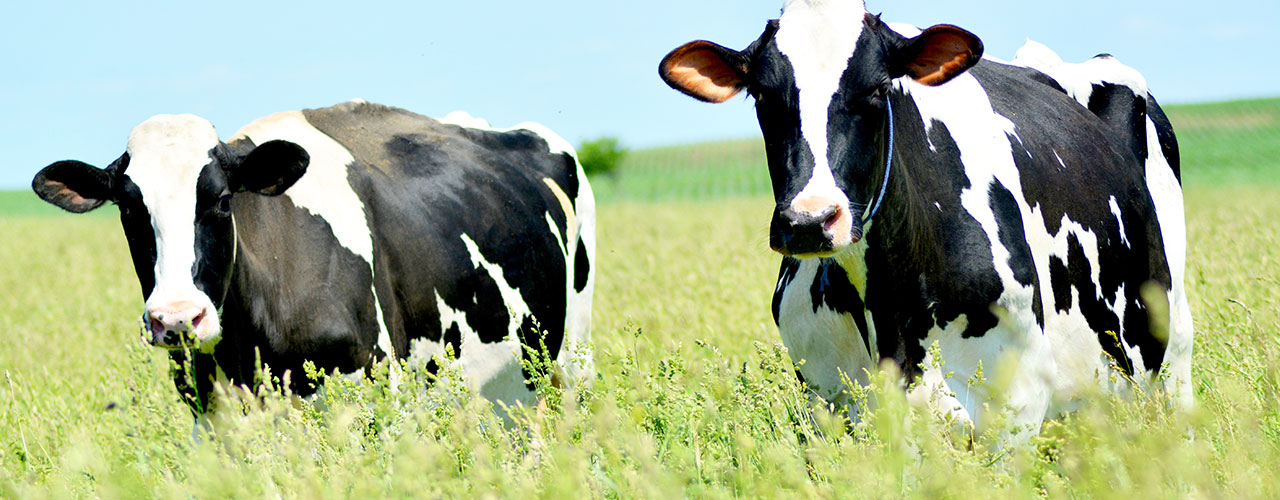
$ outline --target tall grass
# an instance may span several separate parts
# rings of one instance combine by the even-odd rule
[[[118,224],[112,217],[13,215],[0,216],[0,480],[0,498],[120,497],[281,498],[446,497],[636,497],[1103,498],[1274,498],[1280,496],[1280,229],[1280,190],[1224,179],[1187,182],[1188,288],[1197,325],[1193,373],[1196,408],[1186,415],[1170,413],[1159,399],[1099,397],[1079,412],[1048,425],[1027,447],[1001,450],[911,409],[889,374],[873,379],[874,410],[851,428],[801,391],[768,313],[778,258],[766,249],[769,198],[758,193],[692,201],[634,202],[622,196],[600,206],[598,276],[593,328],[598,375],[589,389],[567,395],[543,385],[550,397],[545,408],[519,409],[509,425],[458,385],[410,377],[401,391],[388,390],[383,379],[358,383],[334,379],[315,403],[295,404],[287,395],[272,392],[242,400],[245,414],[220,422],[213,436],[193,443],[190,416],[171,386],[166,357],[136,339],[141,298]],[[1187,170],[1217,168],[1189,162]]]

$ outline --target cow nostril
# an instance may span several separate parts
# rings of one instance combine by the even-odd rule
[[[194,317],[191,321],[191,329],[193,330],[197,329],[202,321],[205,317],[205,311],[201,311],[199,314]]]
[[[822,218],[823,222],[822,223],[824,230],[831,230],[833,226],[837,223],[843,211],[838,206],[834,206],[823,212],[826,215]]]

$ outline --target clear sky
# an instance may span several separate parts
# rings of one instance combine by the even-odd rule
[[[656,64],[671,49],[693,39],[708,39],[740,50],[757,37],[768,19],[778,16],[782,0],[728,0],[383,2],[277,1],[171,2],[130,0],[65,2],[3,1],[0,13],[0,189],[26,188],[35,172],[51,162],[71,158],[104,167],[123,151],[130,128],[157,113],[195,113],[212,121],[224,139],[247,122],[277,111],[324,106],[359,97],[438,117],[460,108],[502,127],[529,120],[544,123],[574,143],[602,135],[616,135],[628,146],[639,147],[759,135],[750,101],[741,97],[719,105],[702,104],[668,89],[656,75]],[[1008,60],[1028,37],[1046,44],[1073,62],[1107,51],[1143,73],[1156,97],[1166,104],[1280,95],[1280,59],[1275,56],[1274,26],[1280,25],[1280,0],[1226,0],[1209,4],[1180,1],[1082,0],[1073,2],[1011,1],[870,1],[868,8],[888,21],[927,25],[950,22],[981,36],[989,55]]]

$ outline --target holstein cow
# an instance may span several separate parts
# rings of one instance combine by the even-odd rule
[[[783,258],[773,301],[774,319],[803,379],[814,392],[837,404],[848,403],[841,374],[862,383],[883,359],[922,381],[909,396],[981,427],[992,418],[986,408],[1010,410],[1010,430],[1038,431],[1042,419],[1076,406],[1087,387],[1114,390],[1160,378],[1176,404],[1190,405],[1191,316],[1183,286],[1185,238],[1176,141],[1168,121],[1138,73],[1105,55],[1082,64],[1065,64],[1045,47],[1030,43],[1013,63],[982,58],[983,46],[975,35],[949,24],[924,29],[884,23],[859,1],[790,0],[758,39],[741,52],[701,40],[674,49],[660,64],[660,76],[672,87],[705,102],[723,102],[743,90],[754,97],[777,204],[771,221],[770,244]],[[987,379],[1009,381],[1001,391],[977,382],[980,370]]]
[[[435,356],[451,345],[469,386],[484,396],[511,404],[534,397],[520,360],[543,341],[556,364],[552,380],[571,385],[592,377],[594,366],[587,345],[594,276],[594,198],[571,145],[542,126],[528,123],[503,131],[468,117],[466,126],[445,123],[393,107],[354,101],[326,108],[277,113],[247,125],[224,144],[208,121],[192,115],[158,115],[133,129],[125,153],[104,170],[76,161],[55,162],[37,174],[32,187],[44,200],[75,213],[88,212],[107,202],[116,203],[145,301],[142,340],[168,350],[179,367],[174,381],[199,420],[210,409],[214,383],[252,384],[259,361],[282,379],[286,370],[295,395],[312,393],[301,368],[307,359],[326,371],[358,373],[382,358],[408,359],[409,365],[436,370]]]

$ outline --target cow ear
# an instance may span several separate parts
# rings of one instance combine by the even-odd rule
[[[304,148],[292,142],[281,140],[272,140],[258,146],[242,158],[238,165],[227,169],[229,183],[235,192],[247,191],[269,196],[275,196],[283,193],[297,181],[304,174],[309,163],[309,155]]]
[[[936,25],[925,30],[919,35],[906,41],[897,51],[890,67],[892,76],[896,77],[906,75],[923,84],[933,86],[940,85],[959,75],[977,63],[980,59],[984,50],[981,40],[970,32],[952,25]]]
[[[113,198],[114,181],[110,172],[79,161],[66,160],[51,164],[37,173],[32,182],[32,188],[37,195],[45,201],[72,213],[84,213],[95,209]]]
[[[659,73],[664,82],[674,89],[705,102],[718,103],[723,102],[734,96],[745,87],[745,77],[747,73],[747,57],[742,53],[705,40],[699,40],[688,43],[677,48],[664,57],[659,66]]]

